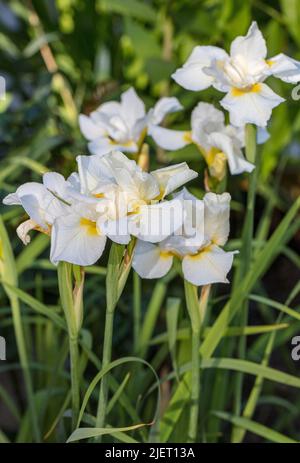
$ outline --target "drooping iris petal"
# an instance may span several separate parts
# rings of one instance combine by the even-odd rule
[[[236,126],[242,126],[248,123],[252,123],[261,127],[266,127],[268,121],[271,116],[272,109],[279,105],[284,99],[275,93],[270,87],[263,83],[260,83],[255,85],[252,89],[245,91],[238,89],[232,89],[220,102],[223,107],[229,111],[230,115],[230,122]]]
[[[133,269],[137,272],[140,277],[149,279],[156,278],[160,278],[167,274],[171,267],[172,267],[173,259],[172,255],[168,253],[162,251],[159,246],[146,242],[138,240],[135,247],[132,265]]]
[[[217,246],[212,245],[196,254],[198,255],[188,255],[183,258],[182,265],[183,274],[185,279],[195,285],[200,286],[216,283],[228,283],[227,275],[231,268],[232,267],[234,252],[226,252]]]
[[[31,240],[29,233],[32,230],[36,228],[36,224],[33,220],[29,219],[23,222],[17,227],[16,232],[18,236],[23,243],[25,245],[29,244]]]
[[[56,219],[52,228],[51,237],[51,245],[50,258],[52,263],[56,264],[60,261],[65,261],[74,264],[83,266],[92,265],[100,258],[104,250],[106,242],[106,235],[99,235],[96,227],[96,223],[92,221],[74,213]]]
[[[300,62],[282,53],[281,53],[273,57],[268,60],[267,61],[269,65],[271,74],[285,82],[290,83],[298,83],[300,80]]]
[[[187,145],[191,143],[191,141],[186,131],[173,130],[157,126],[149,126],[149,135],[151,135],[157,145],[167,150],[175,150],[180,149]]]
[[[180,103],[177,98],[173,97],[164,97],[158,100],[158,101],[153,108],[149,111],[148,116],[148,120],[150,124],[156,125],[160,124],[166,115],[183,109],[183,107]]]

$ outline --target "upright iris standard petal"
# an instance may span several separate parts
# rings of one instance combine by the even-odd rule
[[[151,172],[159,184],[159,188],[163,198],[183,185],[190,181],[194,179],[198,176],[197,172],[189,168],[186,162],[182,162],[182,163],[155,170]]]
[[[203,72],[205,67],[209,66],[213,60],[224,60],[228,56],[226,52],[219,47],[211,46],[198,46],[195,47],[185,64],[174,73],[172,74],[172,78],[180,85],[186,89],[196,91],[206,89],[214,82],[214,78]]]
[[[234,39],[231,45],[230,50],[230,56],[233,58],[240,56],[244,56],[249,60],[255,61],[260,59],[263,60],[267,57],[267,51],[266,42],[261,32],[258,27],[257,22],[253,21],[248,31],[246,36],[240,36]]]
[[[222,246],[227,242],[229,234],[229,228],[230,202],[231,198],[229,193],[224,193],[220,195],[213,193],[207,193],[204,197],[204,225],[205,235],[208,241],[220,246]]]
[[[121,96],[121,112],[122,118],[131,128],[135,125],[137,121],[145,116],[145,106],[143,102],[139,97],[136,92],[133,88],[129,88],[128,90],[124,92]]]

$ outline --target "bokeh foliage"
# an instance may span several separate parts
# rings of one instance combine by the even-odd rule
[[[0,101],[0,180],[1,198],[26,181],[39,181],[44,172],[55,170],[66,176],[75,169],[77,155],[87,153],[86,143],[78,129],[78,113],[88,113],[104,101],[115,99],[129,86],[134,86],[149,108],[162,95],[175,95],[185,107],[185,111],[170,116],[166,123],[174,128],[188,128],[191,109],[201,100],[218,104],[221,94],[211,88],[201,93],[184,91],[170,79],[170,75],[187,57],[196,44],[210,44],[228,48],[233,38],[246,32],[252,19],[256,19],[266,38],[270,56],[282,51],[300,60],[300,9],[298,0],[40,0],[0,1],[0,35],[1,73],[6,79],[6,98]],[[35,235],[30,245],[24,248],[15,235],[15,228],[24,218],[17,206],[9,210],[1,205],[0,209],[14,254],[20,290],[19,297],[32,369],[42,435],[47,433],[56,419],[60,422],[46,440],[63,441],[67,438],[68,418],[62,419],[69,384],[66,341],[63,330],[57,326],[49,312],[61,316],[55,268],[48,263],[49,241],[45,236]],[[183,289],[179,279],[172,275],[160,282],[142,282],[142,298],[131,278],[119,304],[114,331],[114,359],[133,352],[133,304],[141,304],[144,322],[138,354],[151,363],[162,379],[188,360],[189,344],[187,333],[187,315],[182,303],[178,309],[178,324],[171,323],[169,295],[183,301]],[[274,110],[269,129],[271,138],[259,151],[261,167],[256,212],[257,245],[258,250],[299,195],[300,161],[300,103],[292,98],[291,87],[277,80],[269,83],[275,91],[286,98],[287,102]],[[250,325],[270,325],[274,340],[266,333],[248,337],[247,359],[261,364],[267,345],[271,345],[271,366],[297,376],[300,368],[290,358],[290,340],[300,329],[299,316],[284,315],[284,324],[275,337],[277,314],[270,306],[273,299],[299,310],[298,292],[293,290],[299,279],[299,232],[295,227],[288,241],[274,252],[278,258],[269,268],[265,276],[257,281],[253,292],[261,298],[251,301]],[[3,431],[3,439],[30,441],[32,437],[14,338],[9,298],[1,287],[0,331],[7,339],[9,361],[0,364],[0,427]],[[119,365],[111,385],[112,398],[109,417],[111,425],[119,427],[138,422],[150,422],[155,412],[157,398],[151,370],[141,366]],[[268,429],[249,429],[249,423],[237,423],[252,432],[246,435],[247,440],[274,440],[271,430],[300,439],[296,424],[300,408],[299,390],[269,381],[261,388],[253,418]],[[235,373],[226,368],[217,372],[213,369],[205,370],[201,406],[201,441],[230,441],[230,427],[211,412],[233,412]],[[83,350],[82,361],[85,365],[85,380],[81,383],[83,393],[99,368],[105,308],[105,255],[99,264],[88,271],[85,288],[85,316],[83,337],[97,359],[87,358]],[[204,164],[195,148],[190,146],[179,151],[168,153],[156,149],[150,139],[151,165],[157,167],[184,160],[201,173],[191,187],[193,193],[202,196]],[[245,205],[246,175],[229,179],[229,190],[232,195],[232,226],[230,248],[238,246]],[[231,289],[221,287],[214,291],[208,325],[214,320]],[[217,352],[222,357],[237,357],[237,336],[224,339]],[[170,440],[185,440],[186,418],[184,412],[171,434]],[[166,406],[172,390],[176,389],[176,381],[163,381],[161,412]],[[253,377],[246,375],[242,404],[246,403],[253,384]],[[96,408],[92,397],[85,420],[92,423]],[[149,429],[128,433],[139,441],[146,440]],[[174,352],[173,337],[181,339]],[[163,341],[157,337],[160,333],[165,333]]]

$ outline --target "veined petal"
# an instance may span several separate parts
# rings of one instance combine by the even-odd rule
[[[180,103],[177,98],[173,97],[162,97],[164,98],[160,98],[153,108],[149,111],[148,116],[149,123],[156,125],[160,124],[166,115],[183,109],[183,107]]]
[[[222,60],[228,57],[227,53],[223,49],[213,46],[196,46],[189,57],[185,64],[174,73],[172,74],[172,78],[180,85],[186,89],[196,91],[208,88],[214,81],[214,77],[207,75],[203,70],[204,68],[209,66],[214,59],[218,60]]]
[[[186,162],[184,162],[179,164],[173,165],[150,172],[156,179],[159,185],[163,197],[167,195],[191,180],[197,177],[198,173],[189,168]]]
[[[201,286],[216,283],[228,283],[227,275],[231,268],[232,267],[234,252],[226,252],[217,246],[211,245],[201,251],[195,255],[188,255],[183,258],[182,267],[184,278],[188,281],[197,286]]]
[[[208,193],[203,197],[204,205],[204,224],[205,236],[207,240],[221,246],[226,243],[229,235],[229,225],[230,203],[231,198],[229,193],[218,194],[212,193]]]
[[[244,91],[240,89],[233,88],[220,102],[223,107],[229,111],[231,123],[236,126],[242,126],[248,123],[252,123],[261,127],[265,127],[271,116],[272,109],[285,100],[275,93],[270,87],[263,83],[259,83],[254,85],[249,91]]]
[[[78,265],[85,266],[94,264],[102,255],[106,242],[106,236],[98,234],[95,223],[76,214],[70,214],[56,219],[52,228],[51,237],[51,247],[50,258],[52,263],[56,264],[60,261],[64,261]]]
[[[92,118],[82,114],[80,114],[79,117],[79,123],[80,129],[82,133],[87,140],[93,140],[99,138],[99,137],[104,135],[105,132],[103,128],[96,124],[97,123],[92,120]]]
[[[230,52],[231,57],[235,57],[240,55],[246,57],[248,61],[255,60],[264,59],[267,54],[267,49],[265,40],[261,32],[258,27],[257,22],[253,21],[248,31],[246,36],[240,36],[233,40],[231,45]]]
[[[149,135],[151,135],[157,145],[167,150],[176,150],[182,148],[187,145],[191,143],[191,140],[189,136],[189,132],[167,129],[162,127],[151,125],[149,128]]]
[[[162,251],[159,246],[146,242],[138,240],[135,247],[133,259],[132,266],[141,278],[145,278],[149,279],[156,278],[160,278],[167,274],[171,267],[172,267],[173,259],[172,255],[168,253]]]
[[[282,53],[281,53],[267,60],[267,64],[269,65],[271,74],[285,82],[290,83],[296,83],[300,81],[300,62]]]
[[[230,172],[233,176],[244,172],[251,172],[256,167],[246,160],[243,155],[242,151],[235,141],[227,135],[223,133],[211,133],[210,138],[211,145],[219,149],[225,154],[227,159]]]

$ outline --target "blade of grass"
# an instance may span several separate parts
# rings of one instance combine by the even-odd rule
[[[243,281],[235,290],[230,301],[225,305],[213,326],[204,340],[200,349],[202,358],[210,358],[222,339],[231,320],[238,311],[242,303],[252,289],[259,278],[263,275],[270,265],[280,252],[281,247],[288,241],[295,231],[299,228],[300,220],[297,220],[294,224],[292,223],[300,207],[300,198],[298,198],[287,213],[264,247],[258,254],[253,265],[245,277]],[[191,383],[191,376],[188,372],[180,382],[173,396],[161,422],[161,442],[167,442],[172,432],[174,425],[179,419],[190,393],[187,385]]]
[[[231,414],[223,412],[212,412],[215,416],[223,420],[229,421],[235,426],[246,430],[262,437],[270,441],[278,443],[296,443],[298,442],[272,429],[253,421],[243,417],[235,416]]]
[[[29,365],[28,355],[27,351],[22,322],[21,312],[18,297],[8,289],[5,290],[10,301],[13,319],[18,352],[24,376],[26,391],[28,399],[34,439],[38,443],[40,440],[41,436],[38,419],[37,411],[35,406],[34,393]],[[18,286],[18,280],[15,261],[7,232],[1,216],[0,217],[0,269],[2,276],[2,280],[13,286]]]

